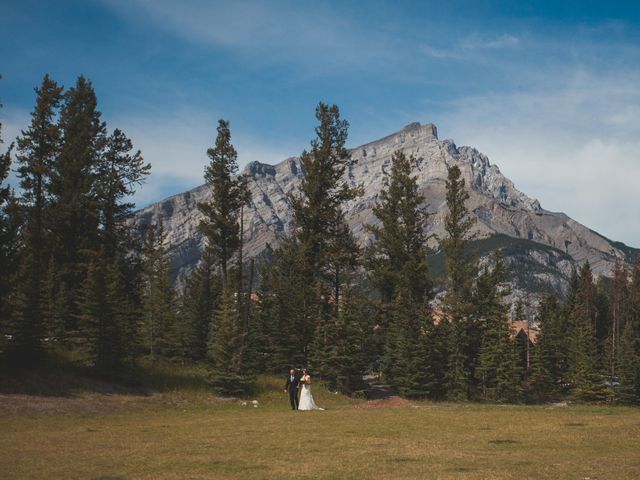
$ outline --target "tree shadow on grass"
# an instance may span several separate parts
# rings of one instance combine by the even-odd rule
[[[14,369],[5,364],[0,364],[0,394],[11,395],[24,395],[54,397],[73,397],[83,394],[91,393],[107,395],[128,395],[143,396],[172,391],[207,391],[206,370],[203,365],[180,365],[167,362],[140,362],[135,365],[129,365],[116,374],[99,374],[86,365],[53,354],[48,356],[45,363],[37,369]]]

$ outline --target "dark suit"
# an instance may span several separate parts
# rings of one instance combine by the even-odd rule
[[[286,381],[285,388],[289,395],[291,407],[294,410],[296,410],[298,406],[298,397],[297,395],[298,391],[299,381],[298,377],[294,374],[293,376],[289,374]]]

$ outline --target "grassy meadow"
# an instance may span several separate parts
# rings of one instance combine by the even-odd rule
[[[154,389],[133,390],[96,381],[82,383],[65,376],[32,378],[22,383],[23,391],[5,380],[0,389],[0,477],[10,479],[32,478],[61,479],[364,479],[635,479],[640,478],[640,409],[603,406],[513,406],[408,402],[397,399],[370,402],[346,398],[314,385],[315,401],[328,410],[320,412],[291,412],[279,378],[262,378],[255,408],[251,401],[221,399],[211,394],[202,380],[202,371],[192,367],[172,375],[155,368],[146,378],[153,379]]]

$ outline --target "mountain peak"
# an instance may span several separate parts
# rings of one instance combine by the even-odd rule
[[[437,127],[433,123],[429,123],[424,125],[420,124],[420,122],[412,122],[405,126],[401,131],[408,131],[421,130],[426,136],[430,136],[438,139],[437,131]]]
[[[345,180],[354,186],[362,186],[364,194],[344,205],[345,219],[359,243],[364,246],[371,240],[366,225],[378,223],[373,210],[392,163],[394,153],[400,150],[413,159],[412,173],[425,200],[425,206],[432,215],[427,234],[443,237],[446,212],[446,184],[448,168],[454,165],[459,166],[468,187],[468,208],[477,219],[475,229],[480,239],[498,234],[556,249],[571,257],[575,265],[588,259],[595,273],[609,275],[617,258],[625,258],[626,251],[563,214],[548,212],[541,207],[538,201],[518,190],[487,157],[472,147],[456,146],[452,140],[438,140],[436,125],[413,122],[392,134],[349,150],[355,163],[345,173]],[[289,195],[295,193],[305,174],[298,157],[290,157],[274,165],[251,161],[245,168],[251,197],[250,205],[244,209],[244,252],[247,258],[261,255],[267,243],[274,245],[293,230],[293,212]],[[142,230],[147,223],[162,221],[168,234],[167,241],[173,269],[181,281],[196,266],[204,247],[204,239],[198,227],[201,217],[196,203],[210,199],[211,191],[204,186],[165,200],[138,212],[134,221]],[[566,285],[566,277],[549,276],[547,271],[540,267],[536,281]],[[571,264],[565,270],[570,273]]]

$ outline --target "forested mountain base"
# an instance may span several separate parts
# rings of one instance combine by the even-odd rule
[[[246,178],[240,176],[228,121],[220,120],[204,174],[211,200],[197,204],[203,218],[199,227],[207,242],[203,256],[178,296],[171,283],[163,224],[150,225],[141,239],[127,221],[134,209],[129,199],[151,170],[121,130],[110,132],[101,118],[92,84],[82,76],[66,91],[46,75],[36,94],[31,123],[19,137],[0,158],[0,267],[0,351],[9,369],[40,367],[51,351],[64,350],[101,377],[118,378],[138,361],[206,362],[209,387],[224,395],[245,396],[254,389],[258,373],[277,373],[304,366],[333,389],[352,395],[366,394],[365,373],[380,374],[405,397],[460,401],[473,400],[492,402],[548,401],[567,397],[583,401],[614,401],[640,403],[640,259],[631,265],[619,259],[611,283],[595,279],[587,262],[573,275],[563,304],[552,290],[540,291],[537,313],[526,320],[540,327],[536,342],[517,343],[508,312],[525,312],[508,304],[507,269],[500,249],[530,248],[526,241],[505,244],[501,236],[477,241],[472,235],[474,220],[467,207],[469,191],[459,167],[447,168],[444,233],[435,252],[429,248],[430,216],[412,173],[419,159],[395,151],[373,211],[379,223],[364,226],[373,239],[365,249],[359,247],[345,219],[345,206],[362,194],[363,188],[344,179],[357,163],[345,146],[349,127],[336,105],[318,104],[314,139],[299,161],[306,174],[290,197],[295,228],[258,262],[245,261],[243,211],[249,201]],[[12,160],[18,172],[20,191],[5,186]],[[535,283],[533,270],[518,272],[519,281]],[[475,247],[491,252],[488,261],[478,264]],[[434,284],[443,282],[447,288],[436,297]],[[561,258],[563,253],[548,247],[550,256]]]

